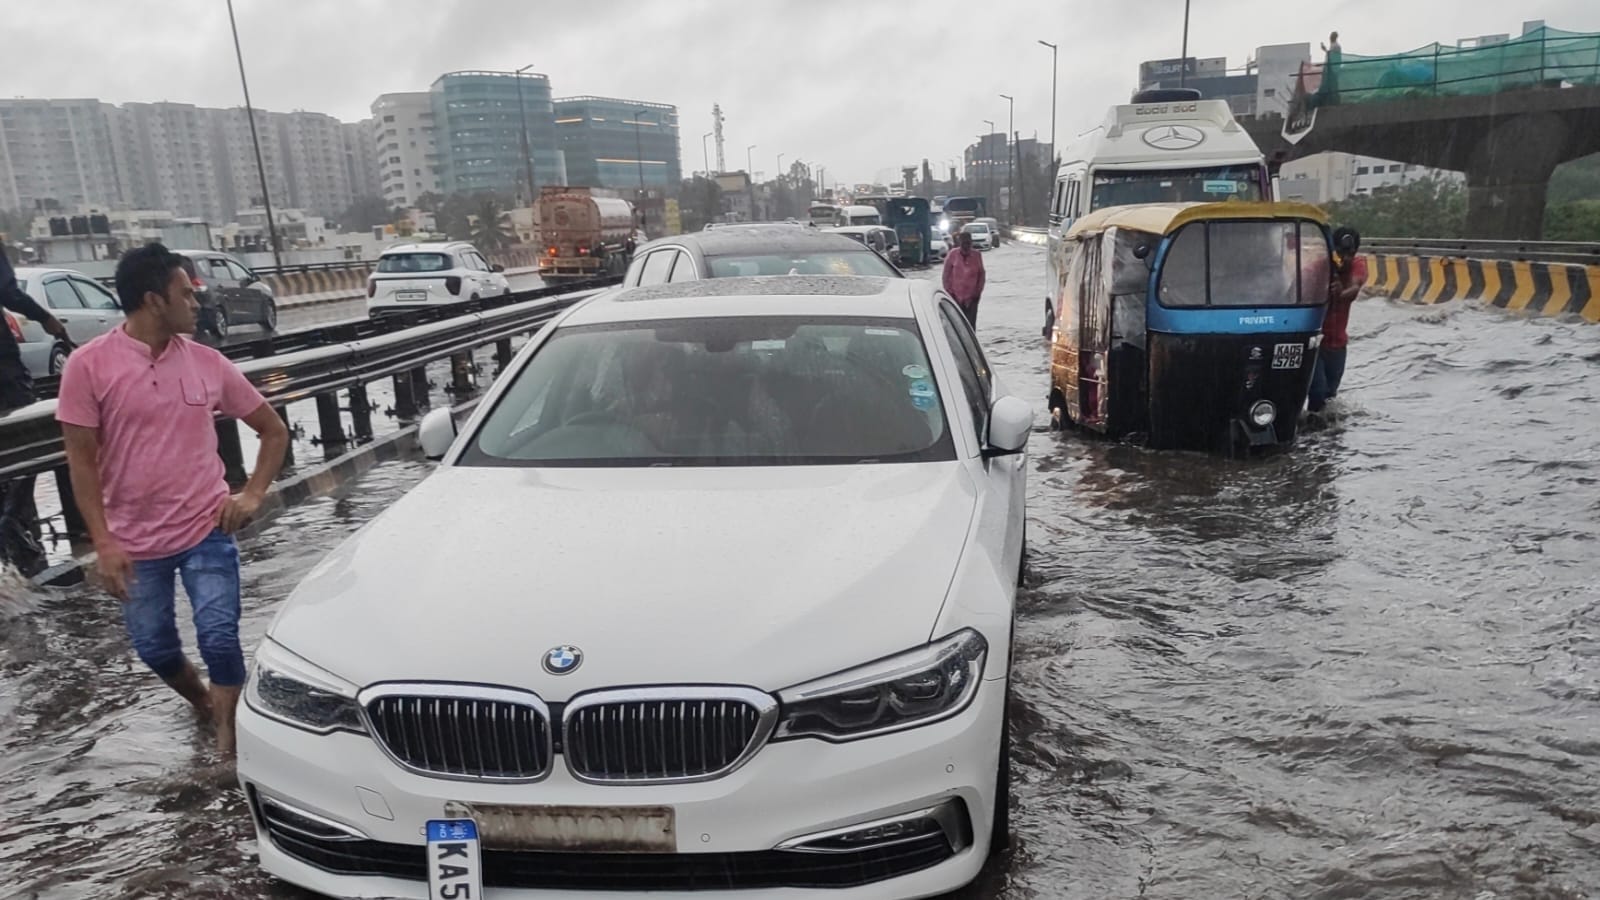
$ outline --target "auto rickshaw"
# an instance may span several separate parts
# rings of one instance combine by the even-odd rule
[[[930,253],[932,222],[929,203],[926,199],[917,197],[893,197],[886,202],[884,224],[894,229],[897,233],[900,255],[899,264],[903,266],[924,266],[930,264]]]
[[[1148,447],[1244,453],[1291,445],[1308,392],[1330,286],[1330,240],[1327,216],[1315,207],[1299,203],[1223,202],[1108,207],[1079,218],[1059,245],[1056,271],[1061,272],[1052,330],[1050,407],[1053,427],[1074,426],[1115,437],[1143,436]]]

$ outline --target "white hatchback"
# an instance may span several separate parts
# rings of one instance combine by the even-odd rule
[[[433,412],[419,428],[425,451],[444,457],[439,469],[316,566],[282,607],[258,650],[239,716],[239,776],[255,819],[262,866],[284,880],[335,896],[482,897],[703,896],[902,898],[937,896],[971,881],[1007,833],[1009,791],[1007,689],[1024,520],[1025,450],[1034,411],[996,379],[962,313],[931,283],[905,279],[811,276],[713,279],[608,292],[569,310],[533,338],[458,431],[447,409]]]
[[[382,252],[373,273],[368,277],[368,316],[407,312],[412,309],[469,302],[509,294],[511,289],[502,266],[489,263],[471,244],[463,242],[399,244]]]

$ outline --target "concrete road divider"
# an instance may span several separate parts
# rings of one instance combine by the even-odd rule
[[[1576,315],[1589,322],[1600,322],[1600,266],[1576,264],[1368,253],[1369,288],[1379,294],[1409,302],[1432,304],[1458,300],[1476,300],[1511,311],[1552,316]]]

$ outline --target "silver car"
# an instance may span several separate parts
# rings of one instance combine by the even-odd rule
[[[122,324],[124,316],[111,289],[78,272],[63,268],[16,268],[15,273],[22,290],[52,313],[65,327],[73,343],[80,345]],[[45,331],[41,325],[21,315],[7,311],[6,316],[20,334],[19,346],[22,363],[32,377],[58,376],[67,358],[68,348]]]
[[[243,324],[258,324],[268,333],[276,331],[277,309],[273,291],[267,283],[236,258],[226,253],[202,250],[178,250],[174,252],[191,260],[195,267],[196,297],[200,307],[197,329],[210,333],[220,339],[226,338],[231,327]]]

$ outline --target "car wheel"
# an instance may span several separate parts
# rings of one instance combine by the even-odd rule
[[[64,369],[69,353],[65,345],[57,343],[52,349],[49,359],[49,374],[53,376],[59,376]]]
[[[261,323],[265,330],[270,333],[277,332],[278,313],[275,300],[269,298],[264,301],[264,306]]]
[[[226,338],[229,328],[229,323],[226,308],[219,304],[214,310],[212,331],[215,336],[219,338]]]

